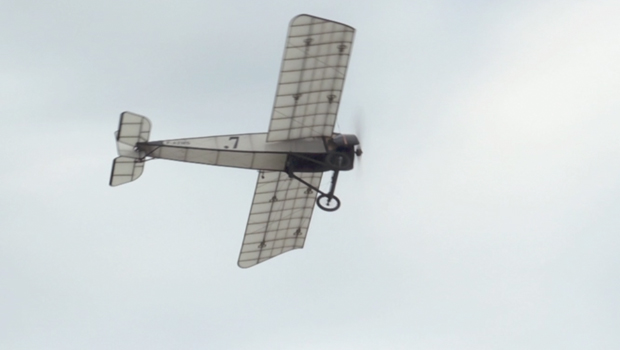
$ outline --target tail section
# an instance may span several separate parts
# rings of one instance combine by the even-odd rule
[[[113,163],[112,172],[110,180],[110,186],[116,186],[124,184],[135,180],[141,176],[144,168],[144,160],[121,156],[114,159]]]
[[[115,134],[117,143],[118,155],[133,158],[141,158],[145,156],[136,149],[137,142],[147,142],[149,139],[151,128],[151,124],[148,118],[129,112],[122,113],[120,118],[119,129]]]
[[[120,117],[119,130],[115,133],[117,144],[118,157],[114,159],[110,181],[110,186],[116,186],[136,180],[142,174],[144,167],[144,160],[145,154],[137,148],[137,144],[141,142],[147,142],[150,136],[151,124],[147,118],[130,112],[123,112]]]

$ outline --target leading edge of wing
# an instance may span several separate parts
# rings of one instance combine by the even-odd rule
[[[291,20],[288,30],[268,132],[267,142],[274,142],[332,135],[338,112],[355,34],[354,28],[341,23],[309,15],[299,15]]]

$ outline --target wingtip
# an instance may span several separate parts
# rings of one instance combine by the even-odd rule
[[[255,265],[256,264],[248,264],[248,262],[244,262],[238,261],[237,265],[238,265],[239,268],[243,269],[247,269]]]

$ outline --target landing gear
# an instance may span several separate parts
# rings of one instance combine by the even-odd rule
[[[316,200],[318,207],[328,212],[335,211],[340,208],[340,201],[334,194],[338,178],[339,172],[352,169],[354,153],[352,150],[346,151],[338,150],[340,151],[331,151],[326,154],[289,154],[285,170],[289,177],[295,179],[307,186],[310,189],[316,191],[319,195]],[[296,175],[295,172],[323,172],[325,171],[333,171],[331,182],[330,190],[326,193]]]
[[[330,192],[326,193],[304,180],[294,174],[294,172],[289,169],[285,170],[290,177],[299,181],[320,194],[317,198],[316,202],[319,208],[326,211],[330,212],[335,211],[340,208],[340,200],[334,195],[335,187],[337,182],[339,171],[335,169],[332,176],[332,180],[330,188]]]
[[[335,211],[340,208],[340,201],[337,197],[332,195],[331,197],[328,195],[321,193],[317,198],[316,202],[319,208],[323,209],[322,210],[330,212]]]

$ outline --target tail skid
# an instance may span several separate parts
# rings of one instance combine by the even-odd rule
[[[144,152],[137,149],[136,145],[140,142],[147,142],[150,136],[151,124],[147,118],[130,112],[123,112],[120,117],[119,130],[115,133],[117,144],[118,157],[114,159],[110,181],[110,186],[116,186],[133,181],[140,177],[144,168]]]

